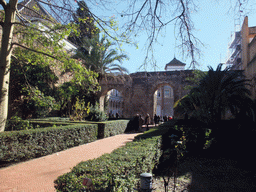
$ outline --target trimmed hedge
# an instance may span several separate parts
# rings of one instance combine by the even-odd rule
[[[72,171],[61,176],[56,180],[54,181],[57,191],[67,192],[82,191],[84,187],[82,183],[84,177],[91,178],[95,187],[96,191],[133,191],[134,188],[138,188],[140,174],[144,172],[151,172],[155,165],[158,161],[161,154],[160,150],[161,142],[161,136],[157,136],[145,139],[140,139],[133,142],[127,143],[125,147],[119,148],[115,150],[110,154],[106,154],[96,159],[95,159],[80,163],[72,169]]]
[[[107,137],[116,135],[124,133],[129,122],[129,120],[117,120],[113,121],[109,121],[98,123],[98,139],[106,138]]]
[[[61,127],[55,128],[33,129],[29,130],[17,131],[4,132],[0,133],[0,162],[1,164],[14,162],[18,162],[47,155],[70,148],[76,146],[97,140],[98,128],[96,124],[77,124]]]
[[[42,121],[38,121],[32,120],[34,121],[28,120],[23,120],[19,121],[18,122],[20,122],[24,125],[25,123],[25,125],[29,125],[29,127],[25,130],[32,129],[44,128],[51,127],[56,127],[63,126],[72,125],[75,123],[67,122],[52,122]],[[14,120],[10,120],[9,119],[8,124],[12,124],[13,121],[13,125],[17,128],[18,124],[17,125],[17,121]],[[21,131],[18,129],[12,130],[11,126],[7,127],[6,126],[5,131]]]
[[[18,131],[12,131],[4,132],[0,133],[0,164],[6,164],[10,163],[23,161],[47,155],[66,149],[76,146],[94,141],[98,139],[104,138],[115,135],[124,133],[124,131],[126,128],[129,120],[121,120],[101,122],[101,123],[96,122],[92,122],[92,124],[88,124],[88,121],[84,122],[79,122],[65,121],[57,121],[60,119],[56,119],[56,121],[51,123],[49,119],[46,119],[37,121],[34,120],[30,121],[30,124],[38,124],[41,126],[53,125],[56,127],[47,127],[39,129],[34,129]]]

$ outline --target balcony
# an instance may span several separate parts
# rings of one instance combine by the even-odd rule
[[[234,32],[236,33],[232,34],[230,43],[229,48],[232,49],[236,47],[238,43],[239,44],[240,44],[241,38],[241,32],[240,31],[238,32]]]

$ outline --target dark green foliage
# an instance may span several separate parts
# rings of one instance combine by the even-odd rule
[[[83,102],[85,107],[86,108],[88,104],[90,104],[94,105],[96,102],[96,92],[99,91],[99,85],[97,81],[96,80],[97,74],[91,71],[90,70],[89,75],[84,73],[83,78],[78,77],[78,79],[73,78],[72,80],[61,85],[58,89],[58,91],[56,95],[56,100],[58,100],[60,104],[60,110],[62,115],[70,117],[69,116],[73,115],[74,112],[77,104]]]
[[[89,47],[84,47],[84,42],[86,39],[90,39],[97,35],[98,35],[99,31],[95,24],[94,19],[91,13],[90,12],[88,7],[85,1],[78,1],[78,6],[79,6],[76,12],[73,16],[74,23],[78,25],[78,27],[77,31],[73,31],[69,37],[67,38],[73,43],[80,47],[79,48],[84,54],[88,54],[89,52]]]
[[[210,66],[207,74],[204,78],[200,80],[199,85],[191,90],[189,94],[182,98],[177,106],[177,109],[185,114],[185,113],[192,117],[196,118],[206,123],[210,124],[218,121],[222,119],[227,111],[230,111],[232,115],[236,117],[240,114],[252,115],[252,100],[249,98],[250,92],[246,86],[248,85],[248,80],[246,80],[244,75],[242,71],[230,71],[227,69],[221,71],[222,65],[220,64],[215,71]]]
[[[72,171],[59,177],[54,181],[56,190],[65,192],[70,191],[80,191],[84,190],[84,186],[82,186],[82,180],[86,177],[92,179],[93,183],[95,187],[97,192],[108,191],[133,191],[135,187],[138,189],[140,174],[144,172],[151,172],[158,161],[161,155],[161,135],[165,134],[168,130],[169,126],[165,124],[158,127],[153,128],[143,134],[136,137],[134,141],[126,144],[126,146],[115,150],[110,154],[105,154],[99,158],[82,162],[73,168]]]
[[[20,117],[16,116],[14,116],[10,118],[7,122],[6,126],[5,131],[12,131],[25,130],[32,129],[33,127],[30,123],[29,121],[23,121]]]
[[[40,128],[55,127],[59,126],[63,126],[72,125],[73,123],[74,122],[70,123],[70,121],[64,122],[65,121],[61,121],[53,122],[48,120],[48,121],[32,120],[23,120],[19,117],[17,116],[13,116],[12,118],[7,121],[7,125],[6,126],[5,131],[13,131],[26,130]],[[81,124],[81,122],[76,122],[79,123]],[[89,121],[88,124],[90,124]]]
[[[93,48],[91,52],[91,54],[85,54],[79,50],[77,52],[75,56],[73,57],[75,58],[83,60],[85,66],[93,71],[99,73],[98,81],[99,79],[100,81],[103,77],[110,76],[115,78],[119,77],[116,75],[121,75],[128,74],[128,70],[125,68],[121,66],[123,60],[128,59],[128,56],[122,53],[120,55],[118,52],[113,46],[115,46],[115,43],[114,43],[109,40],[104,36],[100,39],[98,35],[92,39],[88,39],[85,43],[85,46]]]
[[[48,116],[52,109],[53,110],[57,110],[59,109],[59,105],[58,105],[53,97],[49,96],[45,96],[42,92],[37,89],[32,88],[30,91],[32,92],[30,93],[28,93],[24,100],[24,101],[21,105],[21,106],[23,117],[24,118],[30,117],[35,118],[40,117],[44,117]]]
[[[105,112],[100,110],[99,106],[97,103],[95,106],[91,106],[90,109],[89,115],[85,118],[88,120],[93,121],[105,121],[107,120],[107,116]]]
[[[29,120],[22,120],[18,117],[14,118],[16,119],[11,120],[9,125],[7,128],[8,132],[0,133],[0,162],[5,163],[19,162],[22,161],[51,154],[56,152],[82,144],[94,141],[98,138],[104,138],[115,135],[124,133],[129,120],[106,121],[101,123],[85,121],[70,121],[66,118],[52,118],[36,119],[28,121]],[[14,130],[28,130],[26,131],[12,131]]]
[[[16,48],[15,51],[16,56],[12,58],[11,70],[10,79],[11,77],[10,86],[10,95],[9,116],[13,116],[15,114],[23,118],[32,117],[47,116],[51,110],[57,109],[58,107],[53,97],[56,90],[54,84],[57,82],[58,78],[50,67],[46,64],[39,60],[31,56],[30,60],[26,58],[29,54],[23,50]]]
[[[11,72],[11,77],[12,81],[10,83],[11,89],[15,94],[11,95],[12,99],[17,99],[18,96],[22,95],[24,91],[26,91],[25,92],[29,90],[29,86],[32,87],[36,87],[41,91],[47,95],[53,96],[55,89],[54,84],[57,83],[58,79],[54,72],[50,67],[49,65],[40,62],[43,62],[38,60],[37,60],[31,56],[30,61],[31,62],[28,62],[26,56],[30,55],[22,49],[23,50],[16,48],[14,54],[15,52],[16,56],[12,57]]]
[[[97,139],[97,125],[83,124],[76,124],[63,127],[54,128],[34,129],[30,130],[18,131],[4,132],[0,133],[0,162],[4,163],[11,162],[17,162],[42,156],[54,153],[65,149],[94,141]]]
[[[98,123],[98,138],[104,138],[115,135],[122,134],[123,134],[129,122],[129,120],[117,120],[115,121],[108,121],[100,123]]]
[[[136,116],[132,118],[129,122],[127,126],[127,129],[124,131],[126,132],[129,133],[127,132],[138,130],[139,126],[139,121],[137,117],[136,119]]]
[[[59,122],[68,122],[71,120],[69,118],[59,117],[46,117],[42,118],[30,119],[32,121],[44,121]]]
[[[106,154],[96,159],[82,162],[73,168],[71,172],[63,175],[58,178],[55,182],[55,188],[59,191],[79,191],[83,190],[82,179],[86,177],[91,178],[96,189],[96,191],[131,191],[138,186],[139,179],[139,175],[144,172],[151,172],[155,164],[159,158],[159,153],[158,153],[160,145],[161,137],[157,136],[159,137],[155,137],[136,141],[135,142],[127,143],[125,147],[117,149],[110,154]]]
[[[190,154],[199,154],[202,152],[206,145],[206,143],[209,139],[209,129],[208,125],[199,121],[194,119],[184,120],[177,120],[177,119],[170,122],[165,123],[169,128],[168,132],[167,133],[163,135],[162,143],[163,147],[162,149],[165,151],[172,150],[174,149],[176,144],[173,140],[177,141],[181,141],[184,149],[185,154],[189,153]]]
[[[207,72],[202,71],[198,70],[194,70],[192,73],[194,74],[190,77],[187,77],[186,80],[190,82],[193,85],[188,85],[184,87],[185,90],[189,90],[196,86],[198,86],[200,82],[200,80],[204,78],[207,74]]]

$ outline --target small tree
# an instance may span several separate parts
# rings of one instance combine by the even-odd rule
[[[249,96],[250,92],[246,86],[249,85],[242,72],[243,71],[230,71],[227,69],[221,70],[222,66],[220,63],[215,71],[210,66],[207,74],[204,78],[200,80],[199,85],[191,90],[189,94],[182,99],[177,106],[181,108],[192,116],[193,116],[207,123],[211,123],[219,121],[227,110],[230,110],[233,115],[237,115],[240,111],[246,109],[249,113],[251,106],[252,102]]]

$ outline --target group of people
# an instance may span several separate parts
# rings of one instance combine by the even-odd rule
[[[154,123],[156,127],[157,123],[158,125],[160,121],[166,122],[173,119],[173,117],[171,116],[165,116],[167,115],[163,116],[163,118],[162,120],[160,116],[155,114],[154,117]]]
[[[171,116],[165,116],[167,115],[163,116],[163,121],[166,122],[172,120],[174,118]]]
[[[146,125],[146,130],[149,130],[149,124],[151,124],[151,119],[149,114],[148,113],[144,119],[140,114],[136,114],[135,118],[134,116],[134,121],[136,122],[135,131],[140,131],[138,132],[142,131],[142,125],[146,124],[144,125]]]
[[[137,114],[136,115],[134,118],[135,124],[136,124],[135,129],[135,131],[140,131],[138,132],[142,131],[142,126],[145,125],[146,125],[146,130],[149,130],[149,126],[151,123],[151,118],[149,114],[146,115],[144,119],[142,116],[143,115]],[[170,120],[173,119],[172,116],[163,116],[163,118],[162,120],[160,116],[155,114],[153,118],[153,123],[154,121],[155,126],[161,122],[159,121],[163,121],[165,122]]]
[[[109,116],[110,119],[116,118],[117,120],[120,116],[118,112],[114,115],[112,112],[113,111],[110,111]]]

